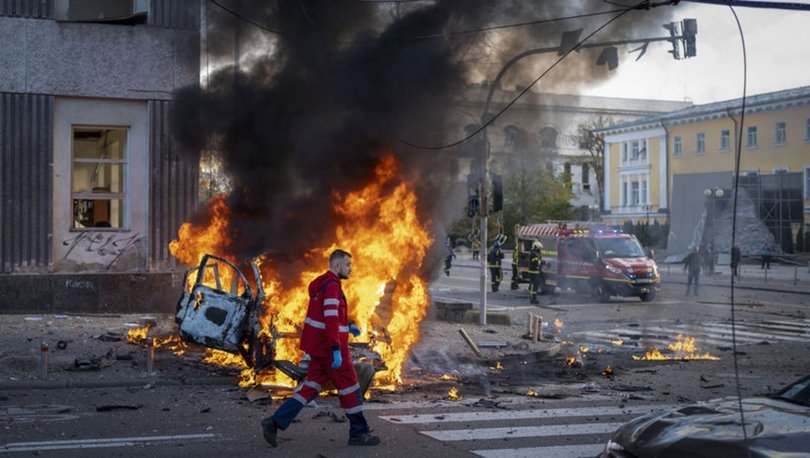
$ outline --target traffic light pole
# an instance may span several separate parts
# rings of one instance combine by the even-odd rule
[[[480,295],[479,322],[482,326],[487,324],[487,290],[488,256],[489,252],[487,231],[488,227],[489,204],[488,199],[488,183],[489,169],[488,164],[490,152],[490,146],[487,134],[487,130],[485,127],[482,132],[483,138],[482,159],[482,170],[479,197],[480,195],[480,203],[479,208],[481,220],[481,243],[482,251],[479,257],[480,261]],[[484,117],[486,117],[488,104],[486,105]],[[487,121],[482,119],[482,123]]]

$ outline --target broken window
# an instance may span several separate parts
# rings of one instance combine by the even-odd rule
[[[145,24],[149,8],[149,0],[54,0],[54,18],[58,21],[91,22],[97,22],[130,25]]]
[[[116,128],[106,127],[74,126],[72,132],[71,196],[73,203],[72,229],[103,228],[124,228],[127,221],[126,214],[126,178],[128,129],[121,127]]]

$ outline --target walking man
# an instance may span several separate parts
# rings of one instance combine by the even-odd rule
[[[763,246],[762,262],[761,269],[770,269],[770,265],[772,256],[772,250],[769,243],[766,241]]]
[[[453,249],[453,245],[452,241],[449,236],[446,241],[445,252],[446,250],[445,256],[444,271],[447,277],[449,276],[452,265],[452,261],[455,256]]]
[[[731,249],[731,255],[730,264],[732,272],[732,276],[735,276],[739,278],[739,265],[741,261],[741,251],[738,244],[736,242]]]
[[[329,270],[312,281],[309,286],[310,300],[299,347],[311,357],[304,382],[296,391],[272,416],[263,419],[261,423],[264,437],[271,446],[277,447],[277,429],[285,430],[304,406],[317,396],[327,382],[331,381],[338,391],[340,403],[349,421],[349,445],[376,445],[380,443],[380,438],[369,434],[370,429],[363,414],[362,397],[348,345],[348,333],[358,336],[361,330],[354,324],[348,322],[347,303],[340,281],[349,278],[352,269],[351,256],[348,252],[338,249],[330,255]]]
[[[530,253],[530,259],[528,272],[530,276],[530,284],[529,288],[530,302],[532,304],[539,304],[538,296],[538,292],[541,286],[541,281],[542,251],[543,247],[542,243],[538,241],[534,241],[532,245],[532,249]]]
[[[686,295],[688,296],[694,282],[694,295],[698,297],[698,288],[702,262],[699,245],[695,245],[693,248],[693,252],[686,256],[684,260],[684,271],[688,271],[688,278]]]
[[[499,286],[502,280],[502,260],[504,256],[500,247],[500,243],[497,239],[494,243],[492,248],[489,252],[487,257],[488,267],[490,267],[492,291],[494,292],[498,292]]]
[[[474,238],[471,243],[472,257],[473,260],[479,260],[479,254],[481,245],[480,241],[476,238]]]

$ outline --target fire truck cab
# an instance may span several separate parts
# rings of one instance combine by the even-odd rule
[[[542,254],[543,264],[541,271],[543,293],[552,293],[556,287],[569,288],[588,294],[602,302],[607,302],[611,296],[637,297],[646,302],[653,300],[660,285],[660,278],[656,264],[645,252],[634,236],[606,226],[589,223],[545,223],[528,225],[517,225],[515,229],[517,257],[517,283],[528,283],[530,279],[528,272],[531,246],[536,239],[543,244]]]

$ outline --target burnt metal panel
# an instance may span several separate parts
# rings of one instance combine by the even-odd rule
[[[200,25],[200,4],[199,0],[151,0],[148,20],[148,24],[152,26],[181,29],[198,29]]]
[[[53,183],[51,166],[53,159],[53,96],[32,94],[0,93],[0,196],[0,273],[4,273],[47,270],[51,260],[50,231],[52,224],[52,189]]]
[[[171,102],[167,101],[151,100],[149,104],[149,147],[150,151],[149,190],[149,264],[154,267],[170,267],[174,261],[168,251],[168,243],[177,237],[177,231],[182,223],[189,220],[198,203],[199,159],[197,152],[181,151],[180,145],[175,142],[171,135],[169,121]]]
[[[0,16],[13,17],[19,17],[45,19],[53,19],[53,0],[0,0]]]

